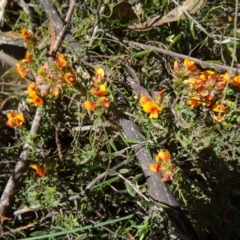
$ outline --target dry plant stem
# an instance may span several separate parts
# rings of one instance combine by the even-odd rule
[[[14,212],[14,215],[15,217],[24,213],[38,210],[41,206],[39,205],[35,205],[33,206],[21,209],[18,210]]]
[[[29,9],[29,5],[24,2],[26,1],[22,0],[19,0],[19,4],[22,8],[25,13],[29,16],[31,16],[31,11]]]
[[[186,55],[181,54],[160,48],[153,46],[136,42],[125,40],[123,40],[124,43],[130,45],[128,46],[136,47],[147,50],[151,50],[155,52],[158,52],[162,54],[170,56],[175,58],[184,59],[188,58],[189,59],[193,61],[197,64],[198,64],[204,68],[210,68],[215,69],[221,71],[227,71],[231,73],[232,74],[238,74],[240,69],[231,67],[204,61],[200,60],[196,58],[190,57]]]
[[[39,0],[39,1],[46,13],[48,17],[53,24],[54,29],[57,35],[59,34],[63,26],[63,23],[57,12],[57,11],[54,6],[52,2],[53,1],[47,0]]]
[[[186,55],[178,53],[168,50],[150,45],[144,44],[137,42],[125,40],[122,41],[120,40],[116,37],[108,33],[105,33],[106,36],[112,39],[117,42],[126,44],[129,46],[146,50],[150,50],[166,55],[170,56],[174,58],[178,58],[183,60],[187,58],[193,61],[201,66],[201,67],[206,68],[210,68],[215,69],[221,71],[227,71],[231,73],[232,74],[239,74],[240,70],[239,68],[235,68],[231,66],[229,66],[218,64],[200,60],[196,58],[190,57]]]
[[[70,22],[71,17],[75,6],[76,4],[76,0],[71,0],[70,3],[70,5],[67,13],[65,18],[65,22],[68,22],[66,23]]]
[[[234,26],[235,31],[234,32],[234,38],[235,40],[237,36],[236,34],[237,24],[238,6],[238,0],[234,0],[236,1],[235,7],[235,11]],[[236,39],[234,42],[233,51],[233,55],[234,57],[232,57],[231,66],[232,69],[235,61],[235,59],[233,58],[235,58],[237,49],[237,44]],[[227,89],[229,84],[229,80],[230,80],[229,78],[225,87],[223,96],[221,102],[222,100],[222,104],[223,103],[226,97]],[[220,112],[219,115],[220,117]]]
[[[58,155],[61,161],[63,160],[62,150],[60,138],[59,140],[59,131],[61,124],[59,121],[55,126],[55,140],[57,147]]]
[[[199,29],[205,33],[208,37],[213,38],[214,38],[214,36],[210,34],[189,14],[187,10],[189,9],[190,10],[192,9],[193,11],[189,13],[193,14],[200,10],[205,4],[206,4],[207,0],[198,0],[195,2],[191,0],[190,1],[186,1],[186,6],[189,2],[189,8],[185,8],[185,7],[179,5],[177,1],[173,0],[173,2],[177,5],[186,16],[194,22]]]
[[[9,32],[0,32],[0,45],[4,44],[8,45],[12,45],[22,47],[24,47],[24,43],[23,39],[17,38],[13,38],[8,35]]]
[[[32,222],[34,223],[31,223],[25,226],[20,227],[13,229],[12,229],[9,231],[2,233],[1,236],[6,236],[10,235],[10,236],[12,235],[13,237],[13,233],[18,233],[24,230],[33,228],[35,226],[39,223],[35,222]]]
[[[11,229],[10,231],[7,231],[3,233],[0,236],[4,236],[13,235],[13,233],[17,233],[27,229],[30,229],[37,225],[42,223],[48,218],[52,218],[55,214],[55,212],[51,212],[49,213],[44,217],[39,220],[40,221],[34,221],[34,222],[29,224],[25,226],[20,227],[15,229]]]
[[[29,147],[31,143],[30,139],[29,141],[24,144],[23,149],[17,162],[15,166],[14,172],[13,172],[8,181],[2,194],[0,201],[0,215],[1,215],[5,216],[11,206],[12,199],[15,192],[19,183],[23,180],[24,176],[23,176],[28,166],[27,158],[28,154]],[[30,135],[33,136],[37,134],[42,116],[42,113],[41,108],[38,108],[36,112],[30,132]]]
[[[6,6],[8,1],[6,0],[0,0],[0,25],[2,26],[4,22],[4,15]]]
[[[19,0],[18,3],[22,8],[23,10],[26,14],[27,15],[28,15],[31,20],[30,28],[32,32],[33,30],[33,26],[32,22],[34,22],[33,19],[33,13],[30,7],[29,8],[29,4],[25,3],[25,1],[23,0]]]
[[[75,0],[71,0],[70,2],[70,6],[68,10],[67,15],[65,19],[66,24],[62,28],[57,37],[55,44],[53,48],[53,51],[56,51],[61,42],[66,31],[68,27],[68,24],[71,18],[74,8],[76,4],[76,1]]]
[[[16,65],[17,60],[9,55],[1,51],[0,52],[0,60],[8,65],[12,67]]]
[[[62,39],[63,35],[65,40],[71,39],[72,35],[68,33],[66,33],[64,37],[64,35],[67,29],[67,23],[65,27],[64,24],[62,20],[59,16],[51,0],[40,0],[39,1],[43,7],[48,17],[52,23],[53,25],[54,30],[51,32],[55,31],[56,35],[60,37],[57,37],[56,42],[51,48],[51,50],[56,50],[58,47]],[[71,0],[70,3],[70,4],[65,20],[67,22],[69,22],[71,18],[72,13],[76,4],[76,2],[75,0]],[[80,48],[79,43],[73,40],[74,41],[71,40],[68,44],[69,46],[73,48],[76,54],[76,55],[80,55],[81,51],[81,46]],[[47,9],[46,7],[47,5]]]

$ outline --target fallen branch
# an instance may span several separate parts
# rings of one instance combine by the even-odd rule
[[[199,59],[187,56],[187,55],[182,54],[178,53],[168,50],[153,46],[136,42],[125,40],[123,40],[124,43],[129,45],[130,46],[139,48],[147,50],[152,50],[152,51],[160,53],[166,55],[176,58],[182,59],[186,59],[187,58],[193,61],[197,64],[204,68],[208,68],[215,69],[221,71],[227,71],[233,74],[237,74],[239,73],[239,69],[237,68],[231,67],[224,65],[218,64],[211,62],[203,61]]]
[[[29,147],[31,146],[31,140],[30,140],[24,144],[23,149],[20,155],[19,159],[16,164],[14,170],[7,183],[1,197],[0,202],[0,215],[4,215],[3,216],[7,215],[8,211],[11,206],[11,203],[15,192],[19,184],[22,182],[23,178],[23,174],[26,173],[27,165],[27,159]],[[30,136],[31,134],[33,136],[37,134],[40,124],[42,116],[42,112],[40,108],[38,108],[36,112],[30,132]]]

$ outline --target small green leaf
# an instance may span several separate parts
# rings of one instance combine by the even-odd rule
[[[146,55],[152,52],[152,50],[144,50],[146,51],[142,51],[135,54],[135,57],[141,57]]]
[[[171,43],[169,44],[168,49],[170,49],[178,42],[179,42],[180,39],[182,35],[181,33],[179,34],[172,39],[173,38],[169,39]]]
[[[230,40],[232,39],[226,38],[228,39],[225,39],[219,43],[223,44],[226,44],[232,41]]]
[[[29,235],[34,237],[37,236],[41,236],[47,234],[47,232],[43,231],[37,231],[33,232]]]
[[[131,181],[136,182],[137,180],[143,176],[142,172],[141,174],[136,175]]]
[[[134,189],[132,187],[128,182],[125,182],[125,185],[129,194],[134,197],[135,197],[136,193]]]
[[[119,173],[124,174],[124,173],[128,173],[130,171],[127,169],[121,169],[120,168]]]
[[[109,172],[110,177],[112,175],[116,175],[117,173],[117,171],[113,169],[109,169],[108,174]]]
[[[149,207],[151,207],[155,205],[154,203],[149,201],[143,200],[139,202],[141,203],[141,205]]]
[[[117,149],[113,141],[111,139],[109,142],[111,146],[114,150],[115,151],[117,152]]]
[[[81,235],[74,239],[77,240],[83,240],[87,238],[87,234],[83,234]]]
[[[190,26],[190,30],[193,38],[194,38],[195,40],[196,36],[194,28],[194,23],[195,22],[191,21]]]

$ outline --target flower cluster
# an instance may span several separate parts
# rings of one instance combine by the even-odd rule
[[[84,102],[84,105],[87,110],[92,111],[101,106],[105,108],[109,108],[110,106],[110,101],[108,97],[107,98],[108,90],[105,81],[104,76],[105,74],[103,69],[101,68],[96,68],[95,71],[95,75],[92,80],[93,80],[93,85],[91,89],[90,88],[90,93],[91,93],[93,97],[91,101],[89,100]]]
[[[224,120],[224,116],[228,111],[231,104],[228,100],[224,102],[221,100],[224,94],[224,90],[227,84],[230,86],[235,86],[240,87],[240,76],[233,77],[227,72],[223,74],[218,74],[211,70],[207,70],[202,72],[198,71],[196,66],[194,62],[188,59],[185,59],[183,68],[180,68],[177,61],[174,62],[174,73],[175,77],[174,81],[175,85],[181,85],[182,92],[186,95],[188,105],[192,108],[204,107],[212,110],[212,118],[219,122]]]
[[[28,166],[36,171],[34,174],[35,177],[38,178],[45,177],[46,175],[46,170],[42,167],[39,166],[35,164],[30,164],[32,165]]]
[[[155,173],[161,172],[163,176],[161,180],[162,182],[166,182],[167,181],[172,180],[173,172],[174,171],[173,166],[171,162],[171,158],[170,154],[168,150],[160,150],[155,159],[156,161],[156,163],[152,164],[149,165],[150,170],[151,170]]]
[[[36,40],[32,34],[25,28],[23,28],[21,34],[22,37],[25,41],[25,45],[28,50],[27,50],[25,57],[21,62],[16,63],[16,67],[17,71],[21,77],[21,78],[25,78],[27,76],[28,70],[28,64],[31,63],[33,57],[31,52],[29,50],[32,49],[30,50],[35,49],[32,47],[36,44]]]
[[[74,85],[76,82],[76,78],[71,67],[69,66],[67,61],[65,55],[61,53],[59,53],[58,55],[57,53],[56,61],[52,63],[50,69],[48,66],[40,67],[38,71],[37,85],[41,94],[45,96],[51,94],[57,97],[60,95],[61,91],[65,85],[66,84]]]
[[[38,69],[34,70],[38,72],[38,76],[36,79],[36,87],[38,90],[40,96],[45,96],[50,94],[50,93],[57,97],[60,95],[62,88],[65,83],[72,85],[76,83],[76,78],[73,72],[73,70],[68,63],[64,54],[60,53],[56,56],[56,61],[51,63],[50,67],[47,62],[46,64]],[[16,64],[17,71],[22,78],[26,78],[29,69],[34,69],[35,65],[32,62],[34,55],[34,60],[39,55],[38,51],[35,51],[36,41],[35,37],[28,30],[24,28],[22,31],[21,35],[25,42],[25,46],[27,50],[25,58],[20,62]],[[30,102],[32,100],[35,105],[36,95],[35,96],[31,96]]]
[[[64,81],[70,84],[74,84],[76,83],[76,79],[74,75],[70,66],[68,64],[65,55],[60,53],[60,54],[57,55],[57,57],[56,61],[57,65],[62,69],[57,69],[59,70],[61,70],[57,72],[61,75],[59,76],[58,76],[61,80],[64,79]],[[51,77],[50,75],[49,77]]]
[[[143,109],[143,111],[149,114],[149,118],[158,118],[159,112],[160,114],[163,110],[163,107],[158,105],[153,99],[147,96],[143,95],[141,95],[139,103]],[[159,97],[163,92],[162,90],[158,96]],[[160,99],[161,98],[157,99],[160,100]]]
[[[8,112],[7,115],[8,121],[6,122],[6,126],[10,127],[23,126],[25,122],[25,119],[23,114],[21,113],[19,113],[11,111],[12,112]]]

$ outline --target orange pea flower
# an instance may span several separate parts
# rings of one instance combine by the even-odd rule
[[[30,39],[32,35],[26,28],[23,28],[21,34],[22,38],[26,39]]]
[[[34,83],[30,83],[32,84],[28,85],[27,92],[30,97],[36,96],[37,94],[36,88],[36,84]]]
[[[15,118],[15,122],[16,126],[21,126],[25,123],[25,119],[23,114],[17,114],[17,116]]]
[[[64,54],[58,54],[57,57],[56,61],[59,66],[61,67],[65,67],[67,65],[67,61]]]
[[[240,87],[240,75],[238,75],[234,77],[232,84],[233,85],[237,87]]]
[[[232,80],[231,76],[229,72],[227,72],[225,73],[221,75],[220,74],[220,78],[224,80],[225,82],[230,81]]]
[[[227,72],[223,74],[218,77],[218,80],[216,84],[215,89],[221,90],[222,89],[226,86],[227,83],[231,84],[233,81],[233,80],[229,72]]]
[[[6,126],[11,127],[19,126],[23,126],[25,122],[25,119],[23,114],[22,113],[11,112],[7,113],[8,122],[7,120],[6,125]]]
[[[101,97],[105,96],[107,92],[106,85],[102,84],[101,85],[93,87],[90,91],[91,93],[99,97]]]
[[[102,104],[105,108],[109,108],[110,106],[110,101],[107,97],[103,96],[104,97],[100,97],[100,99],[102,103]]]
[[[202,72],[199,76],[199,78],[205,81],[210,80],[216,80],[217,78],[217,76],[215,72],[210,70],[209,70]]]
[[[159,152],[156,157],[156,162],[158,163],[162,161],[164,162],[168,162],[169,161],[171,157],[170,158],[170,154],[168,150],[163,150],[159,151]]]
[[[36,170],[36,173],[35,171],[34,176],[38,178],[43,177],[47,176],[46,175],[46,173],[45,169],[35,164],[32,164],[28,167],[32,167],[31,168]]]
[[[226,104],[216,103],[212,106],[212,110],[215,112],[220,113],[225,113],[227,110],[227,105]]]
[[[196,72],[197,71],[197,67],[195,66],[195,62],[189,59],[185,59],[184,62],[184,66],[186,70],[192,72]]]
[[[100,68],[96,68],[95,71],[95,75],[100,77],[103,78],[105,74],[103,69],[99,67]]]
[[[93,77],[93,81],[97,82],[101,82],[104,77],[105,74],[103,69],[99,67],[100,68],[95,68],[95,76]]]
[[[157,104],[152,101],[145,103],[143,107],[143,111],[147,113],[151,113],[150,114],[149,118],[158,118],[158,115],[161,111],[162,113],[163,108],[157,105]]]
[[[94,111],[98,106],[96,102],[89,101],[85,101],[84,104],[85,108],[90,111]]]
[[[72,84],[76,83],[76,79],[74,75],[70,73],[66,73],[64,76],[64,78],[68,83]]]
[[[161,171],[161,165],[159,163],[155,163],[153,164],[149,164],[149,166],[150,170],[154,172],[156,174]]]
[[[30,52],[28,51],[27,50],[25,58],[23,59],[22,60],[23,63],[28,63],[32,61],[32,56]]]
[[[170,154],[168,150],[160,150],[155,159],[156,163],[152,164],[149,165],[150,170],[151,170],[155,173],[161,172],[162,173],[162,177],[161,181],[164,182],[171,180],[172,180],[173,172],[173,167],[171,162],[171,158]]]
[[[18,63],[16,63],[17,71],[22,78],[25,78],[27,76],[27,72],[25,68],[24,68],[22,64]]]
[[[188,103],[191,107],[192,108],[197,108],[200,104],[200,98],[198,96],[194,96],[192,97],[187,101]]]
[[[36,94],[36,95],[29,98],[26,100],[30,103],[33,103],[35,105],[33,106],[39,107],[43,105],[43,99]]]
[[[11,112],[7,113],[7,115],[8,121],[6,122],[6,126],[10,127],[21,126],[24,124],[25,120],[23,115],[21,114],[19,114],[15,112]]]
[[[148,102],[152,102],[153,101],[150,97],[143,95],[141,95],[140,100],[139,102],[142,107],[144,107],[144,105]]]
[[[194,77],[190,77],[182,82],[185,84],[189,84],[192,85],[194,89],[198,90],[198,89],[203,87],[205,82],[201,79],[200,80],[199,76],[192,76]]]
[[[41,97],[40,98],[37,92],[35,83],[33,83],[29,85],[27,89],[27,92],[30,98],[29,98],[26,100],[30,103],[32,103],[37,107],[39,107],[43,105],[43,101]]]

